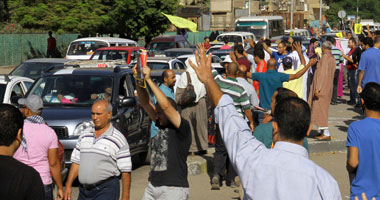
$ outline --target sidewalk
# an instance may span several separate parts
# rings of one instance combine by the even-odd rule
[[[349,90],[345,88],[344,92],[344,96],[340,99],[338,99],[338,105],[330,105],[329,116],[329,131],[332,137],[332,141],[316,141],[315,139],[309,138],[308,139],[310,153],[332,152],[339,151],[346,151],[346,143],[348,126],[353,122],[364,118],[364,116],[361,108],[356,108],[346,103],[349,99]],[[310,135],[314,135],[318,133],[317,127],[313,127],[313,129]]]

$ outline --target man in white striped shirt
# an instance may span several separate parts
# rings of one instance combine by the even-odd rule
[[[81,128],[82,132],[74,149],[71,158],[72,163],[66,186],[64,199],[71,199],[71,189],[72,183],[78,175],[80,186],[79,200],[93,199],[91,200],[102,199],[119,200],[120,192],[119,178],[122,177],[122,200],[129,200],[130,192],[131,174],[132,166],[129,146],[125,138],[110,122],[112,115],[112,106],[107,100],[99,100],[93,104],[91,113],[92,121],[87,123],[83,123]]]

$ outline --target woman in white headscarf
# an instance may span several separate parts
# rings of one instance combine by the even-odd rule
[[[196,63],[195,56],[193,55],[187,59],[185,63],[186,67],[186,71],[182,74],[178,83],[176,93],[176,97],[177,101],[183,93],[188,84],[186,72],[187,72],[189,73],[191,79],[191,83],[194,87],[196,98],[194,102],[181,108],[182,110],[181,116],[185,119],[189,121],[191,129],[192,137],[192,144],[189,151],[192,153],[198,152],[203,153],[208,150],[208,121],[207,117],[206,94],[206,89],[203,83],[200,82],[195,72],[189,63],[189,59],[194,63]]]

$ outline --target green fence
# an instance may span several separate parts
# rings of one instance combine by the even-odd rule
[[[0,66],[12,66],[17,65],[30,58],[35,57],[45,57],[46,55],[47,44],[48,34],[0,34]],[[65,52],[70,42],[77,38],[78,34],[65,34],[61,35],[53,35],[56,39],[57,43],[57,47],[63,57],[66,52]]]

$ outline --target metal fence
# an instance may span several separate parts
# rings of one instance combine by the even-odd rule
[[[28,59],[36,57],[46,57],[47,44],[48,34],[0,34],[0,66],[14,66],[19,64]],[[56,38],[57,44],[57,48],[60,52],[63,57],[70,42],[77,38],[78,34],[64,34],[62,35],[52,35]]]

